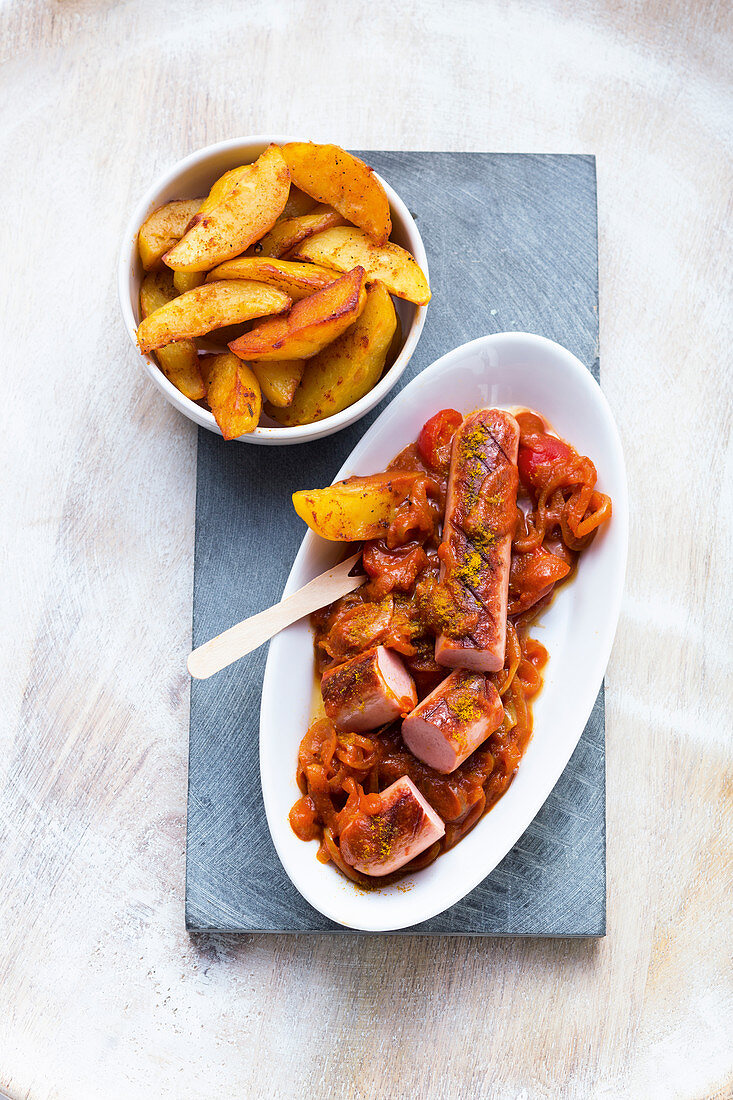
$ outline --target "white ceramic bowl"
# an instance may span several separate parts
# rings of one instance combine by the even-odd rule
[[[513,846],[541,808],[572,755],[593,708],[610,653],[620,609],[628,542],[628,507],[625,468],[619,436],[606,399],[590,373],[571,352],[542,337],[523,333],[505,333],[479,338],[447,354],[415,378],[386,408],[351,454],[334,479],[380,471],[401,448],[415,439],[425,420],[447,405],[464,412],[484,406],[529,406],[544,415],[559,434],[596,463],[599,489],[612,497],[613,515],[581,558],[577,574],[540,617],[532,632],[550,652],[542,689],[534,704],[534,732],[515,779],[503,797],[463,840],[428,867],[396,884],[366,892],[358,889],[333,867],[316,861],[316,843],[300,842],[289,826],[288,811],[300,795],[295,778],[298,746],[309,722],[315,671],[312,634],[307,620],[294,624],[272,640],[263,685],[260,737],[260,757],[263,797],[272,838],[287,874],[308,902],[329,918],[351,929],[386,931],[408,927],[436,915],[462,898],[490,873]],[[335,563],[341,547],[307,532],[284,591],[286,596]]]
[[[172,199],[193,198],[207,193],[214,181],[226,171],[241,164],[254,161],[271,142],[281,144],[295,139],[274,135],[259,135],[234,139],[208,146],[186,157],[157,179],[134,210],[125,232],[118,268],[118,290],[124,321],[136,354],[140,355],[136,340],[136,330],[139,323],[139,292],[144,273],[137,253],[137,235],[141,224],[154,209]],[[406,368],[415,349],[425,321],[427,307],[395,300],[402,325],[403,346],[393,365],[369,393],[343,411],[314,424],[292,427],[280,427],[271,420],[239,439],[245,442],[268,445],[296,444],[330,435],[360,419],[392,389]],[[377,176],[388,195],[393,225],[392,240],[409,250],[429,280],[428,263],[422,239],[416,225],[405,204],[385,180]],[[190,419],[213,432],[221,434],[211,412],[185,397],[164,375],[151,356],[141,356],[142,361],[150,378],[171,404]]]

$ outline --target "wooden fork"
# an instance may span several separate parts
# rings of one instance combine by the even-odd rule
[[[364,581],[363,574],[349,575],[361,556],[361,551],[311,581],[294,593],[275,605],[233,626],[194,650],[188,657],[187,668],[193,678],[206,679],[257,648],[284,628],[360,586]]]

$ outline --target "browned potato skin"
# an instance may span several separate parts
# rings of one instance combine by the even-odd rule
[[[145,353],[175,341],[204,335],[213,329],[284,311],[291,305],[291,299],[276,288],[255,282],[232,280],[203,285],[175,298],[149,315],[138,327],[137,337],[140,350]]]
[[[324,419],[352,405],[372,389],[381,376],[397,325],[396,312],[390,296],[383,284],[378,282],[368,288],[366,305],[359,319],[339,337],[306,363],[301,382],[288,406],[278,408],[272,401],[266,411],[284,426],[308,424]]]
[[[313,362],[302,359],[293,359],[291,360],[252,360],[250,365],[253,372],[259,381],[263,397],[271,407],[281,409],[290,405],[298,389],[307,362]]]
[[[196,345],[191,340],[182,340],[160,348],[153,354],[164,375],[186,396],[194,402],[205,398],[205,386],[200,372]],[[171,272],[167,269],[162,269],[148,273],[142,283],[140,295],[140,308],[143,319],[175,297],[176,295]]]
[[[366,300],[363,269],[358,267],[322,290],[294,304],[287,316],[270,318],[230,344],[230,350],[245,360],[307,359],[316,354],[357,320],[365,306]]]
[[[147,272],[159,266],[165,253],[171,249],[185,232],[192,218],[197,214],[203,200],[199,198],[191,200],[174,200],[161,206],[151,213],[141,226],[138,235],[138,249],[143,267]]]
[[[313,264],[258,257],[239,257],[217,266],[206,278],[207,283],[222,279],[246,279],[265,283],[277,287],[296,301],[309,296],[332,283],[339,277],[334,269]]]
[[[351,478],[322,489],[297,491],[292,497],[295,511],[313,531],[330,541],[345,542],[373,539],[385,535],[399,507],[409,496],[419,475],[413,472],[388,471],[383,473]]]
[[[294,184],[320,202],[329,204],[349,221],[363,229],[378,244],[386,244],[391,232],[391,221],[389,203],[386,193],[368,165],[336,145],[307,142],[293,142],[281,146]]]
[[[270,232],[250,248],[250,255],[273,258],[281,258],[302,241],[314,234],[330,228],[346,225],[346,220],[329,206],[319,206],[309,214],[285,220],[279,221]]]
[[[260,416],[262,403],[259,385],[249,366],[230,353],[203,357],[201,367],[206,387],[208,403],[225,440],[231,440],[250,432],[256,427]]]
[[[204,203],[204,211],[195,215],[183,237],[163,257],[166,264],[175,270],[190,272],[207,271],[224,261],[240,254],[273,227],[286,205],[290,186],[289,171],[279,148],[273,144],[267,148],[254,164],[235,169],[217,182]]]
[[[377,279],[383,282],[390,292],[417,305],[425,305],[430,301],[431,292],[422,270],[409,252],[391,241],[378,247],[363,230],[352,227],[336,227],[327,231],[319,233],[300,243],[290,254],[293,258],[316,263],[342,271],[350,270],[358,264],[364,267],[368,282]]]

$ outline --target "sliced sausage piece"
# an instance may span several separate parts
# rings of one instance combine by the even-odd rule
[[[440,684],[407,716],[402,725],[402,737],[405,744],[415,757],[442,774],[451,774],[493,732],[500,726],[504,716],[502,701],[494,685],[483,674],[462,670],[455,670]]]
[[[371,730],[409,712],[416,705],[417,697],[414,682],[399,658],[385,646],[377,646],[324,673],[321,682],[321,691],[326,714],[337,727],[355,732]]]
[[[363,873],[374,876],[386,875],[398,869],[427,849],[445,834],[445,825],[440,817],[420,793],[408,776],[403,776],[380,794],[380,809],[372,815],[359,810],[340,833],[340,850],[345,861]]]
[[[506,621],[512,534],[515,526],[518,477],[517,464],[519,427],[513,416],[499,409],[481,409],[467,416],[454,437],[442,543],[438,553],[441,559],[441,582],[445,589],[449,608],[448,623],[436,642],[436,661],[444,667],[469,669],[487,672],[502,669],[505,657]]]

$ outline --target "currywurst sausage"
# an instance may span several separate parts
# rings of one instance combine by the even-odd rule
[[[442,544],[439,549],[441,564],[441,581],[450,610],[442,634],[436,639],[435,660],[444,667],[469,669],[487,672],[500,670],[504,665],[511,544],[515,525],[518,478],[517,463],[519,427],[512,414],[496,409],[480,409],[468,415],[454,435]]]
[[[493,683],[482,673],[460,670],[456,670],[438,685],[403,721],[401,730],[403,741],[412,754],[439,773],[450,774],[492,733],[500,726],[504,716],[502,701]]]
[[[414,682],[397,655],[383,646],[377,646],[324,673],[321,682],[321,692],[326,714],[338,728],[355,732],[372,730],[409,712],[416,705],[417,697]]]
[[[376,813],[368,814],[360,809],[340,833],[340,850],[345,861],[364,874],[382,876],[395,871],[424,851],[445,834],[445,827],[441,818],[420,793],[411,780],[405,775],[375,797],[379,799],[379,807]]]

